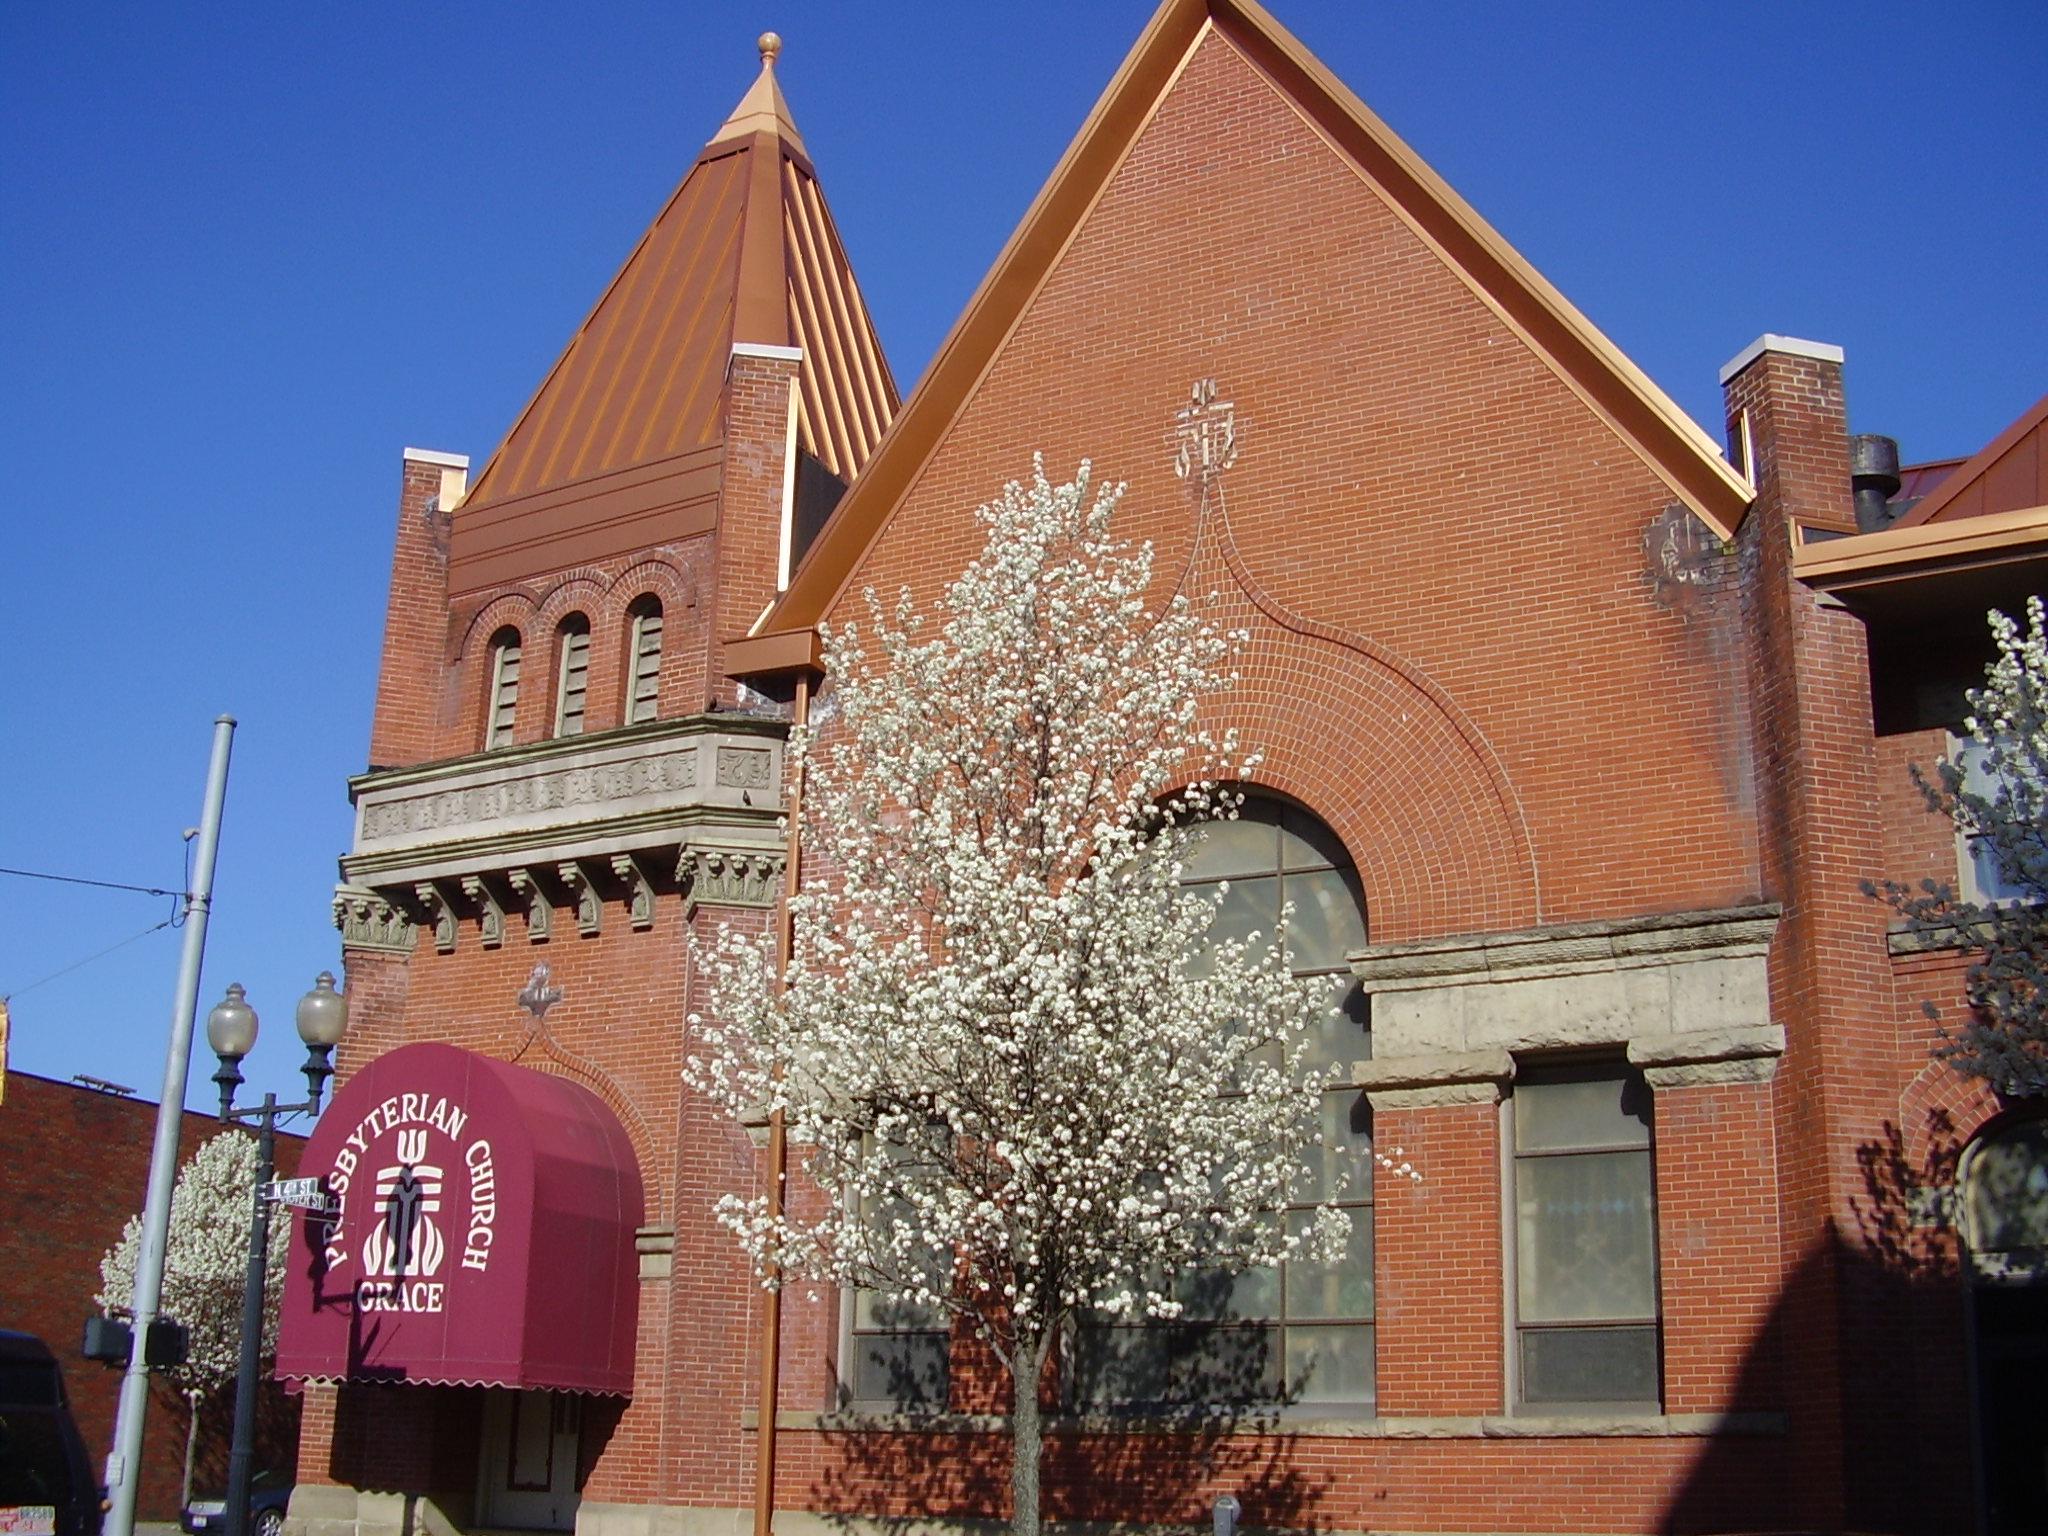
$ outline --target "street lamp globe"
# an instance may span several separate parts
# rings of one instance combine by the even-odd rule
[[[247,1003],[245,990],[240,983],[228,985],[224,998],[208,1014],[207,1031],[209,1043],[219,1057],[237,1061],[246,1056],[253,1047],[258,1033],[258,1018],[255,1010]]]
[[[345,1033],[348,1019],[347,998],[335,990],[335,977],[324,970],[317,978],[313,989],[300,998],[296,1011],[296,1023],[299,1035],[309,1050],[302,1070],[309,1084],[311,1107],[317,1112],[325,1082],[332,1074],[331,1058],[334,1049]]]
[[[244,989],[238,982],[228,985],[224,999],[210,1011],[207,1021],[207,1038],[221,1064],[213,1079],[221,1091],[221,1119],[228,1119],[236,1090],[243,1081],[238,1064],[252,1049],[258,1035],[258,1018],[255,1010],[247,1003]]]
[[[296,1024],[301,1040],[311,1048],[330,1050],[340,1042],[347,1027],[348,1007],[346,998],[335,989],[335,978],[330,972],[322,971],[316,979],[314,987],[299,1000],[296,1011]]]

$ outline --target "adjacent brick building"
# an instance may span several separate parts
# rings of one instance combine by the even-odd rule
[[[1165,0],[908,403],[897,398],[771,65],[705,150],[472,489],[460,457],[407,450],[376,723],[337,909],[354,1001],[343,1089],[307,1156],[350,1184],[338,1224],[310,1235],[288,1304],[287,1368],[310,1382],[296,1518],[311,1536],[506,1525],[671,1533],[735,1530],[758,1493],[761,1298],[710,1206],[763,1185],[763,1149],[682,1084],[691,929],[767,922],[789,871],[778,814],[783,736],[819,681],[817,633],[875,587],[932,597],[978,548],[972,508],[1043,453],[1127,483],[1123,532],[1153,540],[1165,580],[1217,600],[1253,646],[1223,714],[1265,752],[1250,790],[1281,851],[1261,870],[1328,894],[1358,1002],[1330,1158],[1351,1170],[1359,1257],[1253,1320],[1295,1379],[1251,1419],[1198,1415],[1201,1340],[1177,1374],[1095,1370],[1077,1339],[1047,1457],[1054,1517],[1190,1524],[1229,1491],[1256,1526],[1413,1531],[2021,1530],[2048,1498],[2024,1368],[2048,1332],[2013,1208],[1999,1256],[1946,1198],[1982,1166],[2024,1163],[2031,1124],[1931,1059],[1923,1000],[1956,1006],[1965,956],[1896,935],[1864,879],[1956,874],[1954,838],[1916,805],[1905,766],[1940,753],[1981,648],[1968,613],[2026,589],[2048,540],[2037,411],[1974,460],[1916,472],[1910,512],[1897,479],[1852,480],[1839,350],[1768,334],[1727,365],[1725,447],[1696,426],[1265,12],[1241,0]],[[773,1503],[783,1530],[901,1515],[999,1517],[1005,1496],[1003,1423],[971,1354],[819,1291],[783,1300]],[[1403,1146],[1425,1176],[1365,1195],[1366,1138]]]
[[[96,1462],[111,1447],[120,1375],[113,1368],[84,1360],[78,1353],[86,1319],[97,1312],[101,1259],[141,1207],[146,1191],[157,1106],[136,1096],[9,1072],[0,1117],[0,1326],[40,1336],[59,1358],[81,1436]],[[150,1399],[136,1512],[144,1520],[174,1520],[178,1513],[187,1422],[184,1400],[166,1388]],[[232,1405],[231,1390],[202,1412],[195,1478],[202,1490],[224,1487]],[[266,1400],[260,1428],[273,1455],[290,1456],[297,1407],[279,1395]],[[203,1142],[225,1129],[210,1117],[188,1113],[181,1122],[181,1166]],[[276,1150],[280,1176],[293,1175],[304,1138],[281,1132]]]

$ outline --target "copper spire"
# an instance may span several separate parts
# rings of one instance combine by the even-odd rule
[[[774,73],[774,66],[784,44],[777,33],[769,31],[759,35],[757,46],[761,61],[761,72],[726,121],[707,143],[716,145],[757,133],[767,133],[781,137],[800,153],[808,157],[808,152],[794,124]]]

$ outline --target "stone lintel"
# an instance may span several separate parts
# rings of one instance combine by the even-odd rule
[[[1351,956],[1352,969],[1375,994],[1440,987],[1591,973],[1671,964],[1687,959],[1729,959],[1765,956],[1779,917],[1779,905],[1770,903],[1714,911],[1650,915],[1613,921],[1552,925],[1501,932],[1465,934],[1365,947]]]
[[[1729,1027],[1633,1037],[1627,1051],[1630,1062],[1644,1069],[1645,1080],[1655,1089],[1769,1082],[1785,1049],[1785,1033],[1781,1025],[1754,1027]]]
[[[1667,914],[1369,946],[1351,956],[1352,968],[1373,997],[1374,1056],[1385,1059],[1504,1050],[1508,1052],[1622,1047],[1635,1038],[1771,1026],[1767,952],[1779,916],[1776,906],[1761,905],[1706,912]]]

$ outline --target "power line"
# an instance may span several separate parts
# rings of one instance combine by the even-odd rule
[[[11,992],[0,994],[0,1001],[8,1001],[109,955],[162,929],[176,925],[180,919],[174,915],[99,951],[67,965]],[[161,896],[173,893],[155,892]]]
[[[0,875],[124,891],[160,897],[184,897],[185,892],[79,877],[0,866]]]

